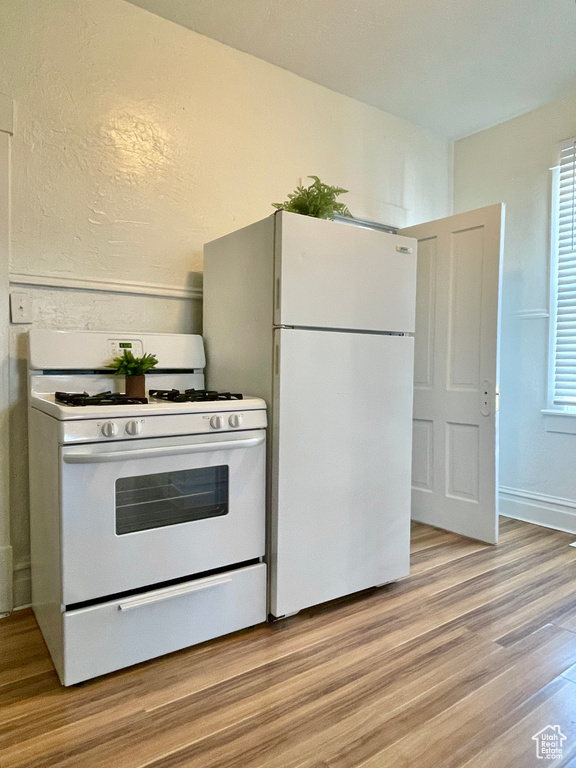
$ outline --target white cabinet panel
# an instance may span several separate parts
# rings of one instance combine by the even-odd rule
[[[406,332],[414,332],[416,271],[416,243],[408,238],[300,215],[282,212],[276,216],[275,325]],[[408,249],[409,253],[396,249]]]
[[[64,685],[69,685],[262,622],[266,621],[266,565],[258,564],[251,566],[163,589],[68,612],[63,615],[64,631],[64,655],[63,666],[57,670]]]
[[[372,586],[392,581],[408,574],[412,418],[413,337],[283,329],[275,332],[279,355],[275,394],[271,534],[271,613],[279,616]]]

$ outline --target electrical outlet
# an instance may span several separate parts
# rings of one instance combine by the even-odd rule
[[[11,322],[14,324],[29,324],[33,322],[32,313],[32,299],[29,293],[22,292],[14,292],[10,294],[10,302]]]

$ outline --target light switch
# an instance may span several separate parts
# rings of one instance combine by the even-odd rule
[[[33,322],[32,311],[32,298],[29,293],[21,292],[14,292],[10,294],[10,300],[11,322],[14,324],[28,324]]]

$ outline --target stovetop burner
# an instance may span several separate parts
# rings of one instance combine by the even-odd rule
[[[188,389],[181,391],[176,389],[166,390],[151,390],[149,392],[150,397],[173,402],[198,402],[230,400],[243,400],[243,394],[234,394],[227,392],[221,392],[205,390]]]
[[[94,405],[103,406],[147,404],[149,399],[130,396],[124,394],[108,391],[93,395],[86,393],[71,393],[57,391],[55,395],[55,401],[73,407]],[[182,391],[177,389],[163,390],[156,390],[150,389],[149,394],[150,398],[177,403],[243,400],[242,394],[234,394],[227,392],[221,392],[205,390],[189,389]]]
[[[55,392],[55,401],[70,406],[86,406],[90,405],[103,406],[135,404],[147,404],[149,399],[129,396],[125,394],[115,393],[108,391],[94,395],[90,395],[86,392],[80,393]]]

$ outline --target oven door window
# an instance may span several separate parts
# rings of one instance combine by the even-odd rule
[[[225,515],[228,513],[229,469],[227,465],[208,467],[116,479],[116,533],[120,535]]]

